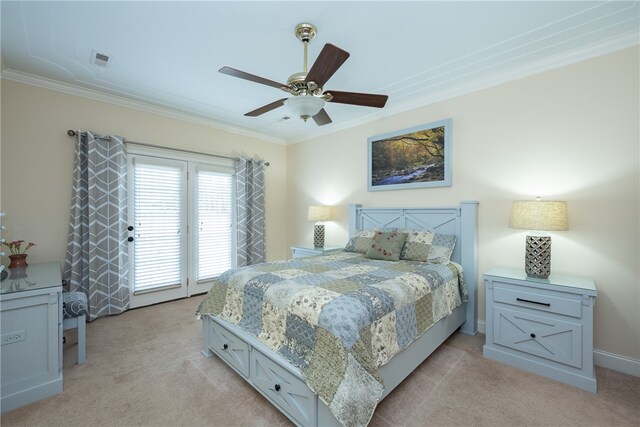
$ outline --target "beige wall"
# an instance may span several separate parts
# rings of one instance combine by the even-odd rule
[[[306,207],[313,202],[337,206],[338,220],[327,225],[327,244],[344,245],[347,238],[347,203],[361,203],[367,206],[418,206],[450,205],[464,199],[480,200],[479,237],[479,274],[494,266],[523,267],[525,231],[507,228],[511,200],[536,197],[569,201],[570,231],[553,233],[553,272],[594,277],[599,293],[596,306],[595,345],[598,349],[640,360],[640,253],[639,124],[638,49],[634,48],[415,110],[327,136],[287,147],[233,134],[208,127],[18,83],[1,80],[1,206],[7,212],[5,237],[29,240],[37,243],[29,258],[33,261],[63,260],[66,245],[72,174],[73,144],[65,131],[70,128],[90,129],[103,134],[118,134],[134,141],[221,154],[239,154],[267,159],[271,164],[266,173],[267,255],[269,260],[287,257],[289,244],[312,242],[312,224],[306,221]],[[366,137],[444,119],[453,118],[453,187],[396,191],[366,192]],[[484,287],[480,286],[480,320],[484,320]]]
[[[639,48],[633,48],[390,117],[365,125],[287,147],[288,200],[291,214],[291,243],[312,243],[312,225],[306,221],[306,206],[315,203],[338,205],[339,219],[327,225],[327,244],[344,245],[347,239],[347,203],[361,203],[366,206],[406,206],[413,207],[457,204],[461,199],[479,200],[479,274],[494,266],[523,267],[526,231],[508,228],[511,200],[541,197],[568,201],[570,231],[553,233],[552,272],[594,277],[599,292],[595,310],[595,348],[640,360],[639,140]],[[446,188],[367,192],[366,180],[367,137],[411,127],[445,118],[453,118],[453,186]],[[484,287],[481,283],[479,290],[479,319],[485,320]]]
[[[29,261],[64,261],[69,220],[74,149],[73,139],[66,135],[67,129],[89,129],[101,134],[117,134],[130,140],[163,146],[227,155],[240,155],[265,159],[272,165],[266,169],[266,208],[267,256],[269,260],[280,259],[288,255],[286,217],[286,153],[285,146],[227,132],[204,125],[200,125],[10,81],[2,80],[1,156],[1,205],[7,216],[3,219],[7,229],[2,236],[8,239],[24,239],[38,244],[30,252]]]

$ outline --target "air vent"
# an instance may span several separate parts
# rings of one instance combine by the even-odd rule
[[[91,60],[90,61],[91,63],[100,67],[108,68],[110,66],[110,62],[111,58],[110,55],[92,50]]]

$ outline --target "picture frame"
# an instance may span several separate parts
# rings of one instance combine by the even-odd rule
[[[451,148],[452,128],[452,119],[446,119],[414,127],[371,137],[367,139],[368,149],[368,174],[367,181],[368,191],[394,190],[452,186],[452,152]]]

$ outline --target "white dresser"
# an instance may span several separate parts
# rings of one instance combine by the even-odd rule
[[[593,279],[553,274],[547,279],[528,278],[523,270],[503,268],[494,268],[484,274],[486,288],[486,342],[482,352],[485,356],[595,393],[597,389],[593,360],[593,309],[597,293]]]
[[[60,264],[54,263],[31,264],[25,269],[8,269],[9,274],[0,284],[1,365],[0,383],[1,389],[0,410],[4,412],[59,393],[63,391],[62,358],[62,289]]]

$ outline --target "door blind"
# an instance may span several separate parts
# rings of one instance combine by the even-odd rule
[[[217,277],[232,266],[232,243],[233,199],[232,174],[222,173],[199,169],[197,173],[197,222],[198,226],[197,243],[197,278],[199,282]]]
[[[178,167],[163,165],[136,162],[134,166],[135,234],[134,263],[134,276],[135,290],[143,290],[156,287],[180,285],[182,275],[180,257],[184,255],[181,251],[183,189],[181,176],[182,170]]]

